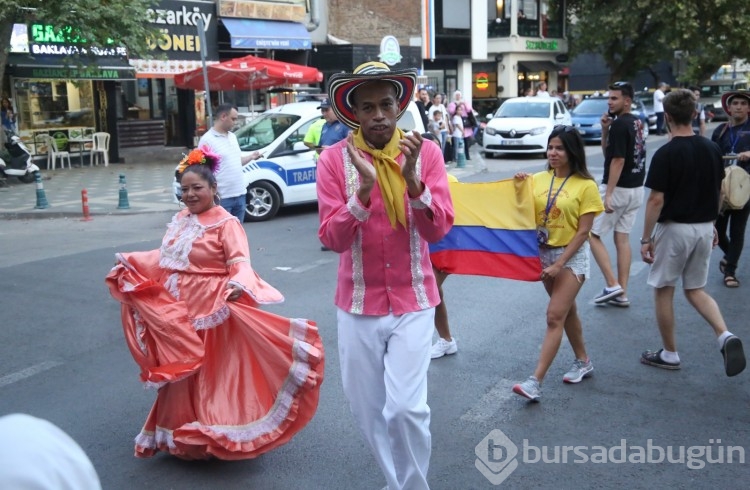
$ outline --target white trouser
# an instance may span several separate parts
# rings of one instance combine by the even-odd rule
[[[431,452],[430,411],[427,401],[427,373],[430,361],[430,350],[434,325],[434,308],[401,315],[372,316],[356,315],[338,309],[338,341],[343,387],[355,419],[387,479],[389,490],[418,490],[429,489],[426,479]]]

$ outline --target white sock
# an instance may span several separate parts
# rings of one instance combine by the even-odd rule
[[[726,340],[728,337],[733,335],[731,332],[727,331],[723,333],[718,337],[719,348],[722,349]]]
[[[666,362],[674,364],[679,363],[680,361],[679,357],[677,352],[672,352],[665,349],[663,349],[660,355],[661,359]]]

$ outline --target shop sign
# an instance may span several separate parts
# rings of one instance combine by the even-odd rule
[[[487,73],[481,72],[476,74],[475,79],[475,85],[477,89],[482,90],[486,90],[489,86],[489,77]]]
[[[94,67],[86,68],[68,68],[62,67],[58,68],[48,67],[18,67],[13,70],[13,76],[21,78],[39,78],[62,79],[83,79],[110,80],[129,79],[134,78],[133,70],[125,69],[123,70]]]
[[[554,51],[558,50],[558,43],[556,40],[546,41],[538,41],[526,40],[526,50],[541,50]]]
[[[400,47],[397,38],[390,35],[385,37],[381,40],[379,58],[382,62],[390,66],[398,64],[402,59],[400,52]]]
[[[167,58],[178,60],[200,60],[200,39],[197,29],[200,21],[202,20],[208,50],[206,59],[213,60],[218,60],[217,24],[215,3],[168,0],[161,0],[155,8],[148,9],[147,13],[151,26],[157,29],[158,33],[155,38],[147,40],[152,51],[166,54]]]
[[[28,26],[21,24],[14,24],[10,51],[17,53],[29,53],[37,55],[54,55],[63,57],[72,56],[91,56],[117,58],[123,58],[127,56],[127,48],[120,46],[113,46],[104,48],[95,46],[84,47],[86,40],[77,36],[71,27],[66,27],[57,30],[53,25],[37,23],[33,23]]]

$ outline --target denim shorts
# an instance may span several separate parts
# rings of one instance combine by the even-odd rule
[[[564,267],[569,269],[577,276],[583,276],[584,279],[590,275],[589,244],[587,240],[572,257],[566,262]],[[557,247],[551,248],[539,247],[540,259],[543,268],[549,267],[561,256],[566,247]]]

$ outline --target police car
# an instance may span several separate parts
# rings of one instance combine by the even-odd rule
[[[303,140],[310,126],[321,117],[319,100],[286,104],[266,111],[238,129],[235,133],[244,156],[256,151],[262,152],[262,157],[245,165],[242,170],[247,188],[245,221],[250,222],[266,221],[274,217],[282,206],[310,203],[317,201],[316,186],[316,167],[313,150],[306,146]],[[424,133],[424,126],[419,114],[417,106],[412,102],[407,110],[399,121],[398,126],[405,131],[415,130]],[[175,180],[175,194],[179,201],[180,187]]]

